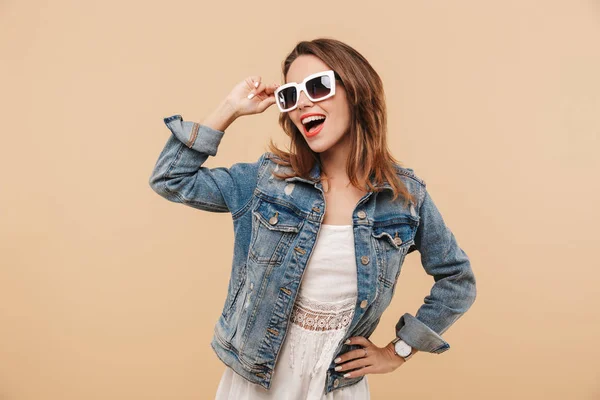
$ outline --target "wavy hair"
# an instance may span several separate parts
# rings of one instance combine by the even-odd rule
[[[380,185],[386,180],[393,189],[393,201],[401,194],[407,205],[409,201],[416,205],[416,201],[399,177],[394,165],[403,165],[391,155],[387,142],[387,122],[385,96],[381,78],[366,59],[352,47],[338,40],[327,38],[320,38],[310,41],[299,41],[282,63],[283,81],[286,76],[293,61],[302,55],[315,55],[336,72],[336,79],[346,89],[350,112],[350,125],[349,132],[351,143],[351,149],[346,164],[346,172],[352,185],[362,190],[367,187],[372,191],[381,191]],[[309,147],[306,141],[287,113],[280,113],[279,123],[290,140],[290,152],[279,149],[270,139],[269,149],[279,160],[272,158],[275,163],[293,168],[291,174],[275,171],[274,175],[281,179],[297,175],[310,180],[310,173],[316,162],[322,167],[320,156]],[[374,180],[375,186],[371,183],[371,176]],[[322,179],[327,180],[325,174]]]

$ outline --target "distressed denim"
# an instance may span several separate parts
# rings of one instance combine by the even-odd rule
[[[313,167],[309,179],[293,177],[283,180],[272,175],[275,170],[290,170],[273,162],[275,155],[269,152],[262,154],[255,162],[237,163],[229,167],[208,168],[203,165],[209,156],[215,156],[224,132],[190,121],[184,121],[181,115],[174,115],[163,119],[171,134],[155,165],[149,180],[150,187],[165,199],[205,211],[232,213],[234,229],[234,249],[227,295],[221,314],[216,323],[211,345],[215,353],[224,363],[246,379],[269,389],[272,381],[274,368],[288,329],[291,312],[306,267],[318,237],[326,207],[318,164]],[[435,279],[431,289],[415,316],[408,313],[402,315],[395,326],[394,334],[422,352],[441,353],[451,348],[441,335],[470,308],[476,297],[476,283],[469,259],[444,221],[423,181],[412,169],[396,165],[398,176],[418,201],[404,206],[402,197],[392,201],[393,192],[389,183],[384,181],[381,192],[370,191],[359,200],[352,215],[357,270],[358,296],[353,319],[328,368],[324,393],[358,383],[364,377],[343,378],[344,372],[335,372],[335,357],[362,346],[343,344],[347,338],[356,336],[370,337],[392,299],[403,263],[407,254],[418,249],[423,269]]]

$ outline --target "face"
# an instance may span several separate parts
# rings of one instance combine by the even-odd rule
[[[339,81],[335,81],[336,91],[332,97],[318,102],[311,102],[303,91],[299,95],[297,108],[288,112],[290,118],[304,137],[310,148],[315,152],[320,153],[333,152],[345,145],[344,139],[349,137],[348,132],[350,124],[350,112],[345,90]],[[316,56],[310,55],[302,55],[292,62],[286,77],[286,83],[293,82],[300,83],[308,76],[314,73],[330,70],[331,68]],[[316,135],[312,135],[302,123],[309,114],[317,114],[325,117],[323,124]]]

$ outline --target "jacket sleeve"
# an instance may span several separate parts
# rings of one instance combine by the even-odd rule
[[[418,310],[416,316],[406,313],[402,316],[396,325],[396,336],[402,339],[411,346],[419,350],[434,353],[441,353],[449,349],[450,345],[440,336],[460,317],[468,310],[475,300],[476,296],[476,281],[467,254],[460,248],[454,235],[444,222],[443,218],[426,189],[422,186],[423,200],[419,211],[420,221],[415,238],[415,244],[421,255],[421,262],[427,274],[433,276],[435,282],[432,287],[430,294],[424,298],[424,303]]]
[[[265,157],[264,152],[255,163],[237,163],[228,168],[222,167],[210,168],[202,166],[209,156],[215,156],[224,132],[216,130],[204,125],[189,121],[183,121],[181,115],[174,115],[163,120],[171,132],[170,136],[157,161],[149,179],[149,184],[153,190],[166,199],[202,210],[214,212],[229,212],[234,215],[243,208],[252,197],[257,181],[257,175]]]

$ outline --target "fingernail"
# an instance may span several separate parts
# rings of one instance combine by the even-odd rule
[[[254,97],[254,93],[250,93],[247,97],[248,99],[252,99],[250,98]]]
[[[345,342],[345,344],[350,344],[351,343],[350,339],[347,339]]]
[[[341,357],[339,357],[335,359],[334,362],[337,363],[341,361]]]
[[[259,84],[259,82],[255,82],[254,86],[257,88]]]
[[[342,366],[337,366],[336,368],[335,366],[335,371],[338,371],[342,369]]]
[[[350,375],[350,373],[347,373],[342,376],[346,377],[349,377]]]

